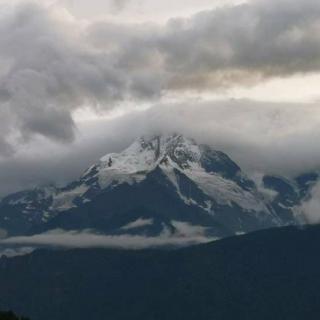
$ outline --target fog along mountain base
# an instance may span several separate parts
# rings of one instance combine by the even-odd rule
[[[55,229],[70,230],[89,230],[96,233],[110,235],[141,235],[149,237],[184,237],[199,235],[206,237],[210,240],[249,232],[260,229],[296,224],[301,217],[298,209],[302,201],[307,198],[318,177],[318,173],[309,173],[290,180],[274,176],[263,176],[260,184],[250,179],[227,155],[207,145],[201,145],[181,135],[171,135],[137,139],[129,148],[120,153],[106,155],[96,164],[91,167],[77,180],[63,188],[50,187],[21,192],[5,197],[0,204],[0,227],[2,237],[41,234]]]

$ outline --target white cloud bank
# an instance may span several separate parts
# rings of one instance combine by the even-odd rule
[[[159,236],[152,237],[128,235],[104,235],[95,233],[89,230],[79,231],[74,231],[54,230],[46,233],[30,236],[13,237],[0,240],[0,247],[5,248],[2,252],[16,249],[10,249],[11,246],[24,248],[37,247],[81,248],[111,248],[137,250],[149,248],[174,247],[182,247],[209,242],[217,239],[205,235],[206,228],[199,226],[193,226],[187,223],[174,221],[173,224],[176,230],[173,234],[165,228]]]

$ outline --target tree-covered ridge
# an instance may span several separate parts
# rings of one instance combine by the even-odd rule
[[[23,317],[19,317],[15,315],[12,311],[7,311],[9,312],[0,312],[0,320],[30,320],[27,318]]]

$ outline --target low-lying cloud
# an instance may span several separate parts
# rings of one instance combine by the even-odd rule
[[[299,211],[308,224],[319,224],[320,222],[320,182],[318,182],[313,188],[309,197],[306,201],[304,201],[299,209]]]
[[[158,236],[151,237],[128,235],[109,235],[97,234],[90,230],[80,231],[70,231],[56,230],[41,234],[30,236],[26,236],[14,237],[0,240],[0,247],[5,248],[2,252],[10,250],[21,252],[17,248],[57,247],[60,248],[111,248],[137,250],[149,248],[174,247],[183,247],[197,244],[206,243],[217,239],[205,235],[205,228],[190,226],[184,223],[179,223],[175,225],[179,230],[173,234],[165,231]]]

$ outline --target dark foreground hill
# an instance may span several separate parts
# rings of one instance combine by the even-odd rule
[[[319,254],[320,234],[320,227],[313,227],[303,230],[289,228],[263,231],[240,237],[226,239],[218,242],[175,251],[121,251],[100,249],[61,251],[40,250],[30,255],[10,259],[0,258],[0,309],[11,309],[21,314],[25,314],[36,320],[44,319],[49,320],[109,320],[129,319],[134,320],[199,320],[206,319],[222,320],[305,319],[320,319],[320,258]]]
[[[14,314],[13,312],[9,311],[7,312],[0,312],[0,320],[30,320],[28,319],[23,317],[19,317]]]

